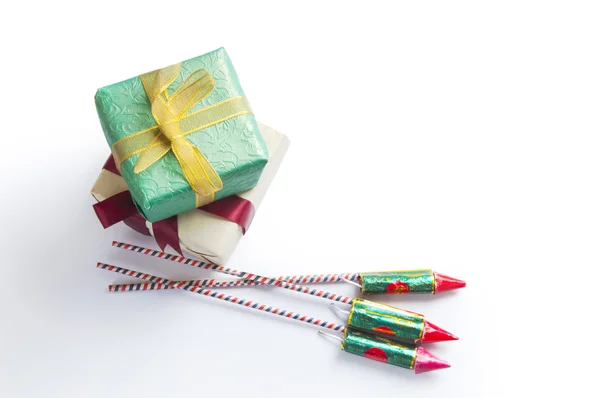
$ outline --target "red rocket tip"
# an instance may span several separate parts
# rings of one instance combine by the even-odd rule
[[[439,327],[427,321],[425,321],[424,331],[422,336],[421,343],[429,343],[447,341],[458,340],[458,337]]]
[[[466,287],[466,282],[438,273],[434,273],[435,279],[435,293],[457,289]]]
[[[418,347],[416,357],[415,363],[414,370],[416,374],[442,369],[450,367],[450,364],[436,357],[432,354],[422,347]]]

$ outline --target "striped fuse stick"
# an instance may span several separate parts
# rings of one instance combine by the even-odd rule
[[[270,278],[282,282],[301,284],[331,283],[337,282],[343,279],[354,281],[358,278],[358,273],[346,273],[342,274],[329,274],[311,275],[289,276],[282,276]],[[195,280],[179,281],[195,286],[216,288],[246,287],[250,286],[265,285],[265,283],[258,282],[242,279],[243,280],[225,281],[214,279],[206,279],[202,280]],[[148,282],[146,283],[114,284],[109,286],[110,290],[119,291],[148,290],[153,290],[157,289],[156,284]],[[161,289],[172,289],[173,287],[169,285],[163,285]]]
[[[363,294],[390,294],[423,293],[435,294],[466,287],[466,282],[452,277],[435,272],[430,269],[417,269],[415,270],[393,271],[380,271],[364,273],[327,274],[317,275],[283,276],[262,279],[255,281],[259,283],[231,282],[217,281],[213,279],[186,281],[196,286],[238,287],[245,286],[271,284],[275,281],[296,284],[330,283],[343,280],[359,287]],[[245,273],[220,266],[204,262],[124,243],[113,241],[113,246],[157,257],[206,269],[219,271],[227,274],[239,276]],[[132,284],[123,286],[115,286],[115,289],[124,290],[149,290],[153,288],[151,283],[140,286]],[[266,279],[270,279],[272,283],[265,283]]]
[[[99,262],[96,266],[99,268],[149,281],[161,285],[172,285],[174,288],[186,290],[194,293],[237,304],[249,308],[264,312],[266,312],[294,320],[314,325],[325,329],[337,331],[343,333],[345,330],[345,326],[322,320],[316,318],[286,310],[229,295],[197,286],[190,285],[183,282],[177,283],[167,279],[140,272],[135,271]]]
[[[259,284],[276,286],[303,293],[342,303],[351,304],[353,298],[348,297],[291,283],[274,278],[270,278],[213,264],[166,253],[161,251],[154,250],[120,242],[113,241],[113,246],[143,254],[153,256],[196,267],[213,270],[230,275],[237,276],[254,282]],[[137,290],[137,288],[124,286],[117,291]],[[174,287],[174,281],[169,284]],[[187,285],[194,286],[192,282]]]
[[[112,246],[127,250],[176,262],[194,266],[200,268],[221,272],[232,275],[229,271],[238,272],[228,268],[210,263],[184,257],[142,247],[117,241],[113,241]],[[290,276],[281,276],[269,278],[274,279],[278,281],[296,284],[305,284],[332,283],[339,282],[344,279],[356,282],[359,278],[359,273],[340,273],[338,274],[325,274]],[[212,286],[223,282],[213,279],[204,279],[206,280],[184,281],[189,283],[193,282],[194,286]],[[222,285],[219,287],[231,287],[239,285]]]
[[[242,279],[230,281],[218,281],[213,279],[213,283],[209,285],[199,284],[204,280],[199,280],[177,281],[170,284],[162,284],[154,282],[123,284],[112,284],[108,286],[109,291],[131,291],[150,290],[173,289],[177,288],[173,285],[176,284],[183,283],[187,285],[215,288],[224,288],[261,285],[262,284],[253,281]]]

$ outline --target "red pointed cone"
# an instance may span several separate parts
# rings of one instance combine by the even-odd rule
[[[450,364],[436,357],[432,354],[422,347],[418,347],[416,357],[415,363],[414,370],[416,374],[437,370],[451,367]]]
[[[466,287],[466,282],[438,273],[434,273],[435,281],[435,293],[457,289]]]
[[[458,340],[458,337],[435,325],[427,321],[425,321],[424,331],[422,336],[421,343],[427,343],[440,342],[445,341]]]

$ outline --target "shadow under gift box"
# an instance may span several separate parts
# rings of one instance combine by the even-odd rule
[[[179,240],[182,250],[216,264],[225,264],[237,245],[244,232],[242,227],[236,223],[199,209],[193,209],[178,215],[177,219]],[[254,188],[236,195],[251,202],[257,211],[289,147],[290,142],[287,137],[274,129],[259,122],[258,126],[269,152],[269,159],[257,184]],[[104,168],[100,174],[91,191],[92,196],[99,202],[118,194],[127,190],[127,185],[122,177]],[[145,226],[150,234],[154,234],[151,223],[145,220]]]
[[[155,222],[252,188],[256,185],[268,160],[266,147],[230,59],[224,49],[220,49],[168,67],[101,88],[97,92],[95,98],[97,112],[106,138],[136,206],[145,219]],[[199,92],[188,99],[177,101],[191,92],[190,86]]]

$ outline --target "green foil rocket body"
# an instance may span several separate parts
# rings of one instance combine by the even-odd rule
[[[401,344],[382,337],[371,335],[368,333],[347,329],[345,337],[341,347],[344,351],[371,359],[387,363],[409,369],[413,369],[415,364],[417,354],[416,350],[416,346],[408,344]]]
[[[223,189],[215,193],[216,200],[253,188],[257,183],[268,158],[268,153],[253,115],[244,114],[191,134],[185,137],[201,151],[219,175],[223,183]],[[149,221],[154,222],[180,213],[196,207],[195,193],[187,182],[173,152],[169,152],[145,170],[137,174],[132,171],[139,154],[125,160],[121,166],[121,173],[141,214]],[[95,98],[98,115],[110,148],[118,140],[156,125],[150,109],[150,103],[139,76],[99,89]],[[180,75],[168,89],[170,94],[193,72],[201,68],[208,70],[215,82],[215,89],[190,111],[195,111],[232,97],[245,95],[226,51],[222,48],[210,53],[182,62]]]
[[[395,271],[369,272],[360,274],[362,289],[363,294],[394,294],[417,293],[435,293],[435,279],[432,270],[423,269],[425,270]]]
[[[353,300],[348,320],[348,325],[353,328],[362,330],[394,339],[415,343],[422,338],[424,330],[425,322],[423,316],[419,314],[389,306],[360,299]]]

